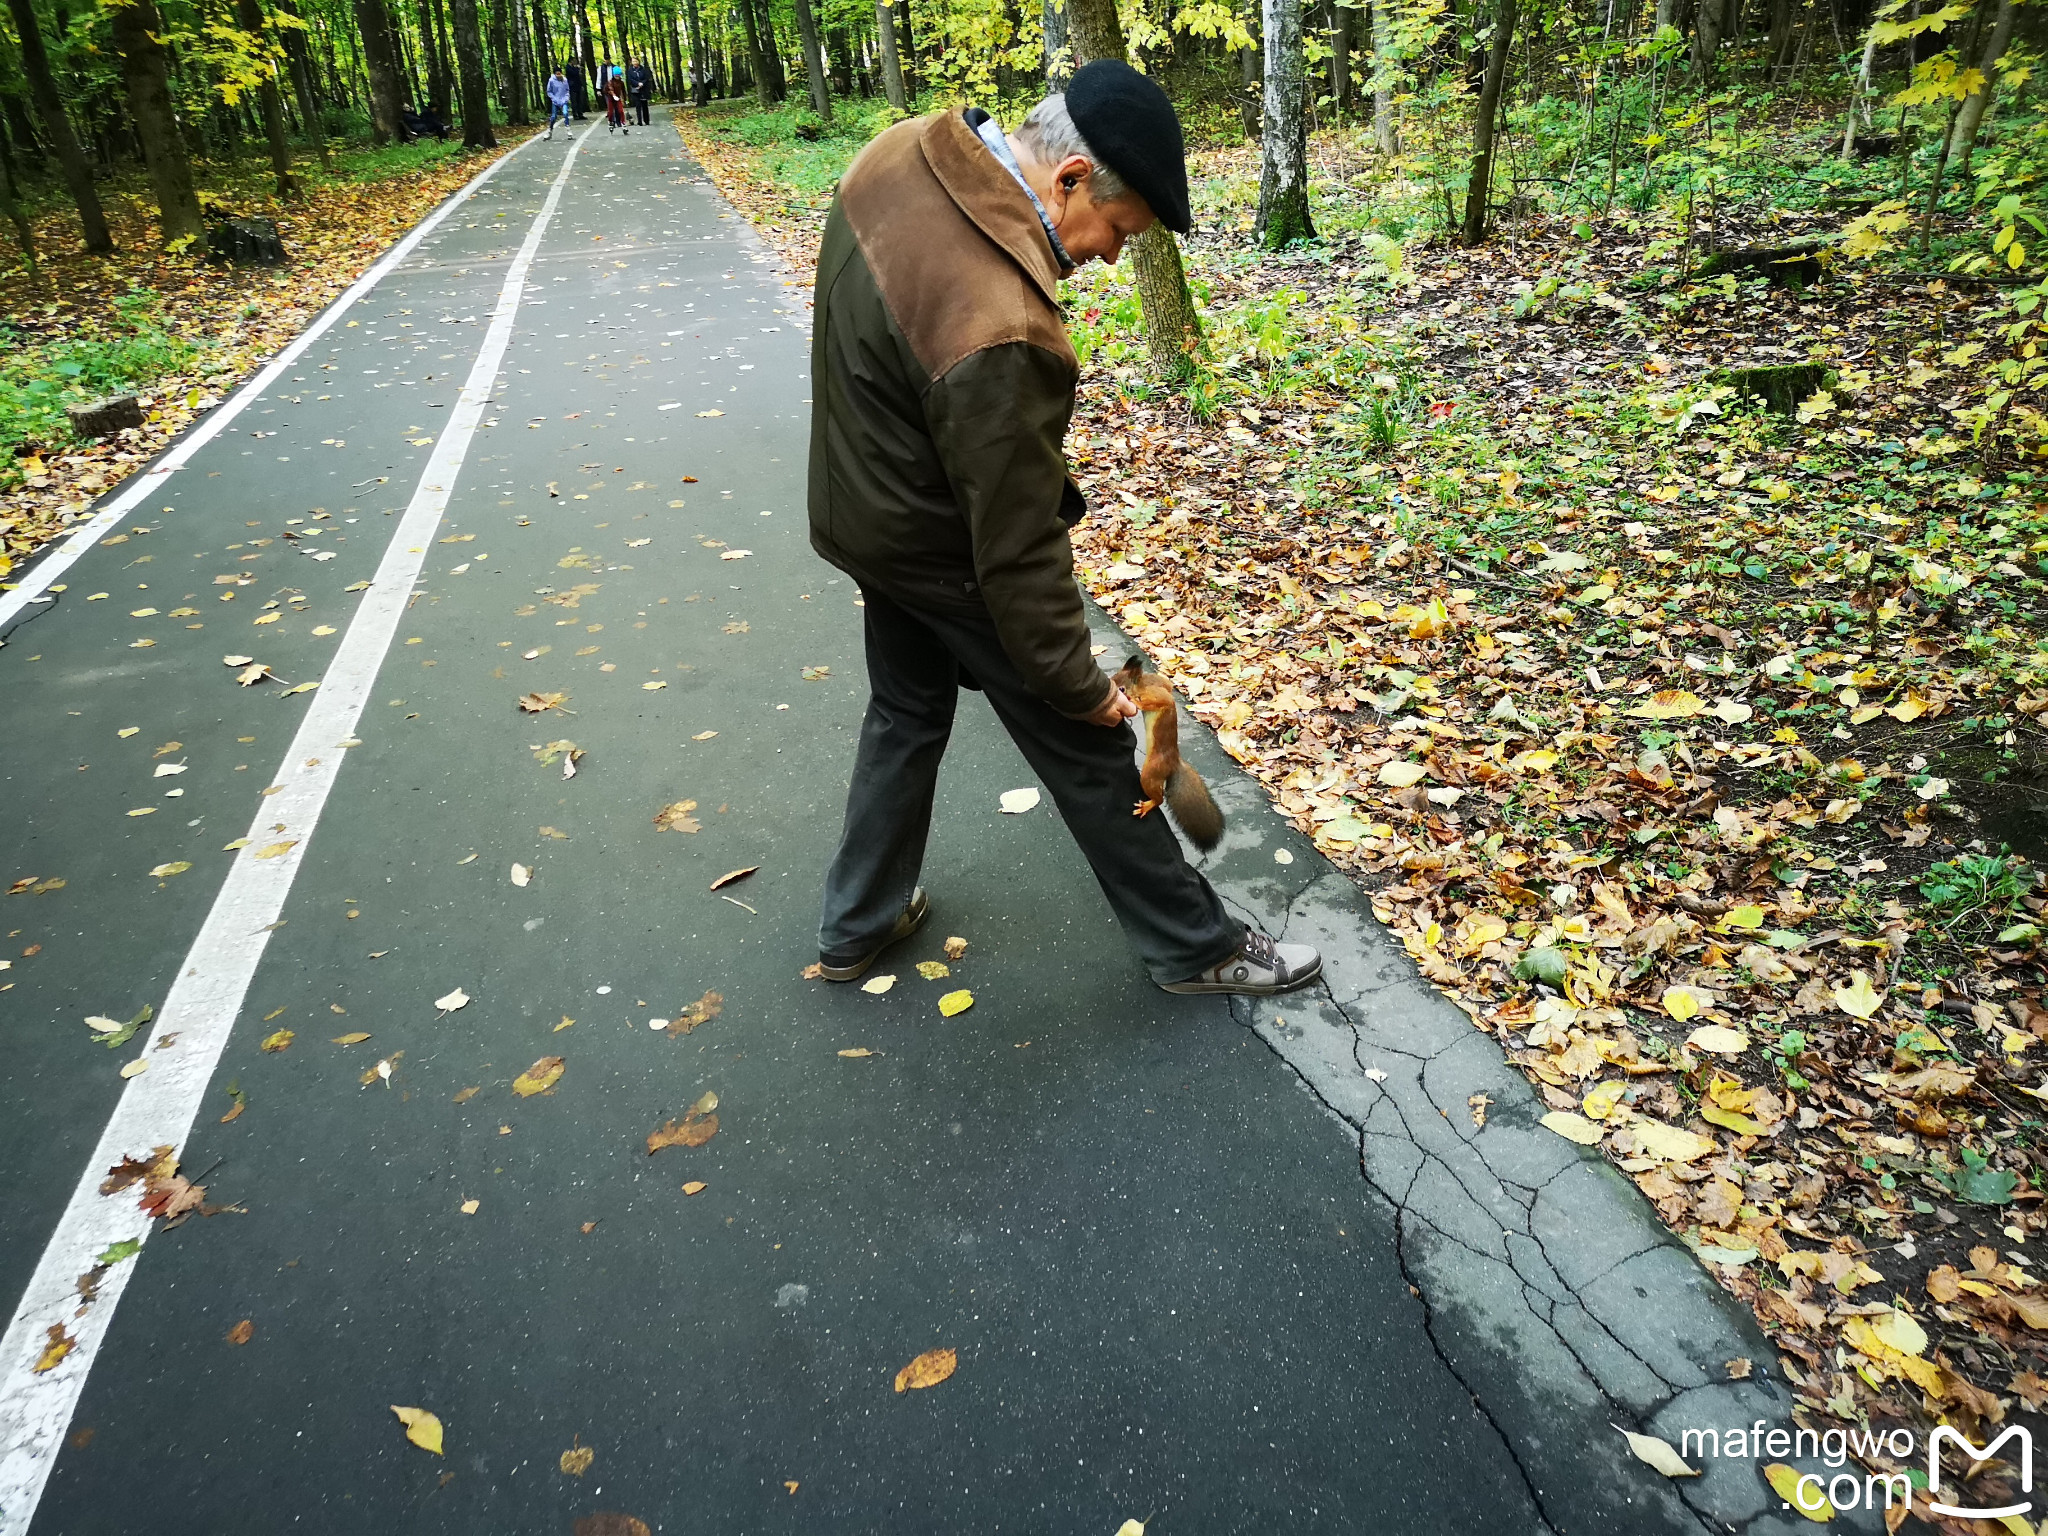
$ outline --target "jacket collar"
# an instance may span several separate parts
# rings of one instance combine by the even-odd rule
[[[1007,252],[1037,284],[1049,302],[1057,303],[1058,266],[1039,220],[1026,195],[956,109],[937,113],[920,133],[920,144],[928,165],[954,202],[990,239]]]

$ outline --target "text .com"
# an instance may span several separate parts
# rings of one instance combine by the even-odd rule
[[[1922,1461],[1915,1435],[1907,1429],[1874,1430],[1845,1428],[1788,1430],[1759,1420],[1749,1426],[1727,1430],[1689,1429],[1681,1433],[1679,1453],[1689,1464],[1701,1459],[1821,1463],[1823,1471],[1804,1470],[1773,1482],[1788,1502],[1807,1514],[1910,1506],[1917,1478],[1902,1470],[1869,1471],[1871,1462],[1918,1467]],[[1998,1519],[2032,1512],[2033,1448],[2029,1430],[2011,1425],[1981,1447],[1951,1427],[1941,1426],[1928,1435],[1924,1455],[1926,1504],[1933,1513],[1965,1519]],[[1965,1490],[1965,1475],[1972,1465],[1996,1457],[2018,1467],[2018,1499],[1998,1504],[1952,1502],[1982,1497],[1977,1489]],[[1851,1460],[1864,1465],[1851,1471]]]

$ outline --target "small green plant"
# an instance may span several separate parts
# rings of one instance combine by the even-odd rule
[[[2002,849],[1998,855],[1968,854],[1929,867],[1920,886],[1922,896],[1952,924],[1977,912],[2003,913],[2034,886],[2034,876],[2025,861]]]

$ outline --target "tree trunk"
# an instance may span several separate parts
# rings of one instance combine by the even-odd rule
[[[1720,47],[1725,30],[1726,0],[1699,0],[1694,15],[1694,70],[1702,82],[1710,80],[1714,73]]]
[[[1179,248],[1171,231],[1157,221],[1129,245],[1146,331],[1148,357],[1156,374],[1169,383],[1179,383],[1191,376],[1201,337],[1199,317],[1187,284]],[[1115,0],[1066,0],[1069,10],[1069,37],[1075,69],[1098,58],[1128,59]]]
[[[1385,13],[1389,0],[1373,0],[1371,18],[1373,119],[1375,146],[1380,153],[1391,156],[1399,153],[1399,136],[1393,99],[1397,62],[1393,51],[1392,28]]]
[[[1268,247],[1277,249],[1297,239],[1314,239],[1306,181],[1306,89],[1300,0],[1262,0],[1265,65],[1261,149],[1261,186],[1255,226],[1256,239]]]
[[[1351,61],[1355,25],[1355,11],[1343,0],[1333,0],[1333,15],[1331,33],[1331,94],[1334,114],[1340,117],[1351,110],[1352,86]]]
[[[701,108],[707,105],[710,99],[710,84],[708,63],[698,0],[686,0],[686,16],[688,24],[694,76],[692,98],[694,106]]]
[[[549,24],[544,0],[531,0],[531,14],[534,42],[539,55],[543,97],[545,101],[545,80],[550,77],[557,64],[567,62],[558,57],[555,41]]]
[[[1474,150],[1460,242],[1468,247],[1479,245],[1485,236],[1497,121],[1516,17],[1516,0],[1501,0],[1474,123]]]
[[[492,148],[496,143],[490,123],[489,92],[476,0],[451,0],[451,13],[461,124],[465,145],[472,148]]]
[[[900,112],[907,110],[907,100],[895,33],[892,0],[876,0],[876,24],[885,94],[890,106]]]
[[[32,275],[37,271],[38,258],[31,225],[20,206],[13,154],[9,152],[4,155],[4,164],[0,164],[0,215],[4,215],[14,228],[17,241],[29,271]]]
[[[109,9],[113,45],[118,52],[131,120],[142,142],[146,164],[159,206],[162,238],[167,243],[203,236],[204,226],[185,143],[175,111],[163,45],[157,40],[165,28],[153,0],[133,0]]]
[[[752,0],[758,10],[760,34],[774,101],[778,104],[786,100],[788,93],[788,82],[774,28],[774,12],[768,0]]]
[[[432,0],[418,0],[417,13],[422,49],[426,57],[426,104],[429,110],[445,121],[450,114],[452,87],[451,72],[435,29]]]
[[[401,98],[396,63],[391,49],[389,17],[383,0],[354,0],[354,10],[360,33],[364,67],[367,75],[373,143],[379,145],[402,140]]]
[[[1846,116],[1840,156],[1845,160],[1852,159],[1860,108],[1864,125],[1869,123],[1868,97],[1871,88],[1873,67],[1878,46],[1874,22],[1865,42],[1860,67],[1852,89],[1849,107]]]
[[[278,88],[274,63],[268,58],[272,71],[258,83],[258,103],[276,182],[277,195],[281,200],[294,196],[298,190],[291,173],[291,161],[282,101]],[[260,50],[263,46],[265,21],[260,0],[236,0],[237,25],[250,37],[252,46]]]
[[[816,19],[809,0],[794,0],[795,15],[804,56],[809,94],[813,109],[820,119],[828,123],[831,119],[831,103]]]
[[[1263,71],[1261,49],[1255,44],[1237,51],[1240,80],[1238,102],[1242,126],[1247,140],[1259,136]]]
[[[86,159],[72,128],[52,73],[31,0],[7,0],[20,48],[22,67],[45,132],[80,215],[86,250],[100,254],[113,250],[113,243]]]
[[[737,0],[737,7],[741,16],[757,98],[763,109],[770,108],[775,104],[758,18],[751,0]]]
[[[1049,93],[1062,93],[1072,73],[1071,50],[1066,0],[1042,0],[1042,29],[1046,87]]]
[[[1967,182],[1971,156],[1996,85],[1999,64],[2012,36],[2015,19],[2015,0],[2000,0],[1991,32],[1977,65],[1984,78],[1983,86],[1962,101],[1948,143],[1949,157],[1959,163],[1962,178]]]
[[[294,92],[305,135],[311,139],[324,170],[331,164],[324,117],[315,84],[314,63],[302,26],[287,25],[279,29],[289,68]],[[279,0],[279,10],[296,19],[300,14],[291,0]]]

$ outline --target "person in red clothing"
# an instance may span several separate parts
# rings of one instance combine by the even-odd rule
[[[627,92],[623,78],[615,72],[605,78],[603,89],[603,97],[609,131],[631,132],[626,120]]]

